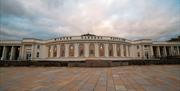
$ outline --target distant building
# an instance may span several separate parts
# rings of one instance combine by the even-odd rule
[[[142,59],[157,59],[161,57],[172,56],[179,56],[180,54],[180,43],[179,41],[169,42],[163,42],[153,41],[150,39],[143,39],[134,41],[125,39],[123,38],[108,36],[98,36],[90,34],[83,34],[85,35],[77,36],[66,36],[47,40],[43,40],[31,38],[25,38],[21,40],[16,41],[14,40],[0,40],[0,59],[3,60],[26,60],[41,61],[39,60],[48,61],[80,61],[89,59],[98,60],[121,60]]]

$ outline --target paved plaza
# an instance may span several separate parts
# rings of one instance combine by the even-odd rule
[[[1,67],[0,70],[0,91],[180,91],[180,65],[148,65],[144,66],[127,66],[99,68],[93,68],[73,67]]]

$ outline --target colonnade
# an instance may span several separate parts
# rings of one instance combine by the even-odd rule
[[[175,56],[180,55],[180,46],[152,46],[152,50],[153,52],[152,53],[154,54],[151,54],[155,56],[153,57],[162,57],[171,56]]]
[[[55,44],[46,46],[48,47],[48,58],[52,58],[69,57],[130,57],[130,45],[124,44],[119,44],[103,43],[72,43],[68,44]]]
[[[128,57],[134,57],[134,56],[130,54],[135,53],[136,50],[134,50],[130,47],[132,46],[127,44],[109,43],[99,43],[95,42],[97,43],[69,43],[53,44],[45,46],[49,48],[40,50],[48,50],[47,53],[47,58],[64,58],[89,57],[87,58],[96,57],[103,57],[108,58],[115,57],[119,58]],[[151,55],[151,56],[157,58],[169,56],[175,56],[180,55],[180,46],[168,45],[151,45],[150,48],[150,50],[142,50],[142,51],[146,51],[152,54]],[[23,47],[25,46],[20,47],[22,46],[0,46],[0,60],[18,60],[22,59],[23,55],[26,55],[26,53],[25,49]],[[39,50],[37,54],[36,52],[38,51],[34,51],[32,50],[37,50],[35,46],[32,46],[31,54],[34,55],[33,58],[38,58],[41,53]],[[141,52],[143,53],[140,55],[142,55],[146,52]],[[138,57],[142,57],[142,56],[136,56]],[[24,49],[24,50],[20,50],[23,49]],[[38,53],[38,57],[37,55]]]
[[[0,46],[0,60],[18,60],[20,56],[20,46]]]

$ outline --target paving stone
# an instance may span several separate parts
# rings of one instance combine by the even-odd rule
[[[115,86],[116,90],[117,91],[127,91],[126,87],[123,85],[117,85]]]
[[[94,68],[72,67],[1,67],[0,70],[0,91],[180,91],[180,65],[151,65],[147,66],[128,66],[114,67]]]

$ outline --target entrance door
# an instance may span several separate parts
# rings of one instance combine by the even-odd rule
[[[27,61],[31,60],[31,53],[27,53],[26,56],[26,60],[29,60]]]

